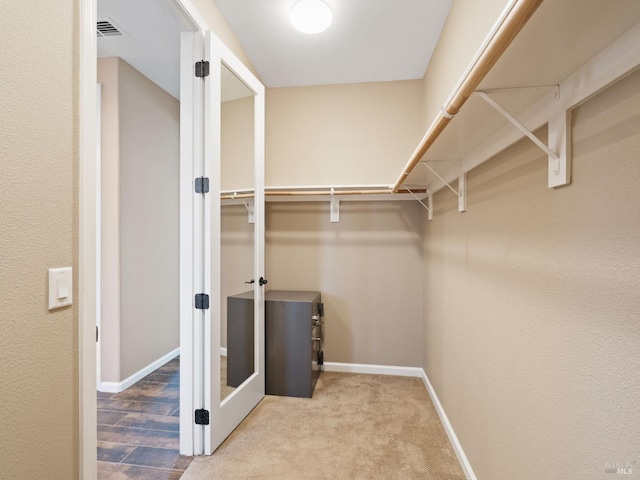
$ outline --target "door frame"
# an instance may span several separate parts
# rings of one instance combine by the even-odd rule
[[[102,374],[101,343],[102,339],[101,310],[102,300],[100,295],[102,282],[101,254],[102,244],[101,239],[102,229],[101,225],[102,219],[102,190],[101,186],[102,178],[101,172],[102,158],[101,154],[102,142],[101,130],[102,126],[101,116],[102,112],[102,95],[103,85],[97,82],[96,97],[96,159],[95,163],[96,167],[95,200],[96,198],[96,224],[95,228],[96,236],[96,272],[95,276],[96,282],[96,286],[95,290],[96,300],[95,312],[96,318],[96,385],[100,385],[102,378]]]
[[[97,411],[96,314],[99,301],[97,289],[99,218],[97,214],[98,205],[96,192],[99,184],[98,158],[96,85],[97,81],[97,38],[96,33],[97,11],[97,0],[80,0],[78,8],[79,73],[78,122],[78,195],[79,199],[78,270],[77,280],[78,296],[78,355],[79,409],[79,478],[94,480],[97,476]],[[210,28],[190,0],[170,0],[178,13],[198,31],[204,32]],[[193,215],[182,218],[184,198],[182,184],[186,181],[181,175],[181,225],[180,259],[189,258],[192,254],[191,244],[185,240],[193,237]],[[193,263],[180,269],[181,285],[186,276],[190,285],[193,278]],[[183,165],[188,164],[192,167],[193,158],[183,158],[181,149],[181,173]],[[190,356],[191,345],[184,345],[181,337],[181,348],[187,348],[186,355]],[[181,325],[187,320],[182,317],[183,291],[181,287]],[[185,378],[183,383],[192,383],[190,378]],[[183,434],[181,427],[181,444]]]

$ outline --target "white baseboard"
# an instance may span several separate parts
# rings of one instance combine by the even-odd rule
[[[179,355],[181,349],[177,348],[140,370],[121,382],[101,382],[98,386],[97,390],[101,392],[112,393],[118,393],[125,390],[146,376],[165,364]]]
[[[227,355],[227,348],[225,347],[220,347],[220,355],[226,357]]]
[[[323,366],[323,371],[334,372],[385,375],[416,377],[422,379],[424,385],[434,405],[439,416],[444,429],[448,437],[467,480],[477,480],[469,462],[441,404],[423,368],[415,367],[408,367],[347,363],[325,362]]]
[[[421,378],[429,394],[439,416],[456,455],[460,463],[467,480],[477,480],[477,479],[457,437],[439,400],[424,370],[420,368],[421,372]]]
[[[323,371],[334,372],[351,373],[370,374],[415,377],[421,378],[423,373],[423,369],[416,367],[407,367],[365,364],[342,363],[332,362],[324,362],[323,367]]]

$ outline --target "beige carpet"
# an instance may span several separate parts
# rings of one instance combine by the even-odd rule
[[[431,401],[420,379],[414,378],[322,372],[313,399],[267,396],[211,457],[196,457],[181,480],[294,479],[388,479],[461,480],[465,478]]]

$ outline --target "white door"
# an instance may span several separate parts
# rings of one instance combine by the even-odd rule
[[[185,455],[211,454],[238,425],[264,396],[265,386],[264,353],[264,287],[262,281],[264,274],[264,87],[255,77],[214,34],[182,33],[181,67],[181,159],[181,233],[181,331],[180,452]],[[227,334],[227,298],[239,295],[253,296],[253,303],[244,337]],[[238,369],[238,362],[230,358],[239,351],[227,348],[229,335],[239,344],[245,346],[243,358],[250,358],[250,364]]]
[[[208,31],[205,43],[205,58],[208,62],[209,74],[204,81],[204,177],[208,178],[210,191],[205,196],[203,221],[204,239],[204,288],[210,299],[209,309],[204,310],[203,359],[203,390],[204,410],[209,411],[209,423],[204,425],[204,454],[212,454],[265,395],[264,343],[264,163],[264,86],[214,34]],[[233,316],[233,307],[229,313],[226,305],[238,298],[242,304],[252,306],[243,318]]]

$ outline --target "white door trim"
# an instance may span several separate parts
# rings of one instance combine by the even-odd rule
[[[180,369],[180,450],[181,454],[190,456],[201,452],[201,433],[197,436],[192,414],[196,408],[201,408],[196,401],[202,395],[193,389],[198,389],[201,382],[192,380],[201,376],[198,352],[195,352],[194,323],[200,322],[202,314],[194,308],[194,295],[200,284],[202,275],[198,267],[201,236],[201,218],[202,200],[195,197],[194,190],[194,178],[201,175],[201,147],[202,87],[201,82],[196,82],[193,73],[193,65],[197,59],[202,58],[203,38],[202,33],[192,33],[184,32],[181,36],[181,50],[180,157],[185,160],[180,163],[180,345],[181,352]]]
[[[95,336],[97,300],[96,296],[97,282],[97,225],[96,210],[97,164],[96,160],[97,138],[96,118],[97,114],[96,93],[97,76],[96,23],[96,0],[81,0],[79,7],[79,39],[80,43],[79,74],[79,237],[78,279],[79,347],[79,444],[79,471],[82,479],[95,479],[97,475],[97,409],[96,386],[96,345]]]
[[[101,234],[102,230],[101,226],[102,192],[101,168],[102,160],[101,152],[102,144],[102,137],[101,133],[102,127],[101,117],[102,107],[102,84],[98,83],[96,93],[96,179],[95,186],[96,208],[95,212],[96,216],[96,224],[95,228],[96,234],[96,272],[95,276],[96,280],[96,286],[95,290],[96,300],[95,310],[96,320],[96,386],[100,386],[102,379],[101,344],[102,339],[101,324],[101,277],[102,273],[101,262]]]

